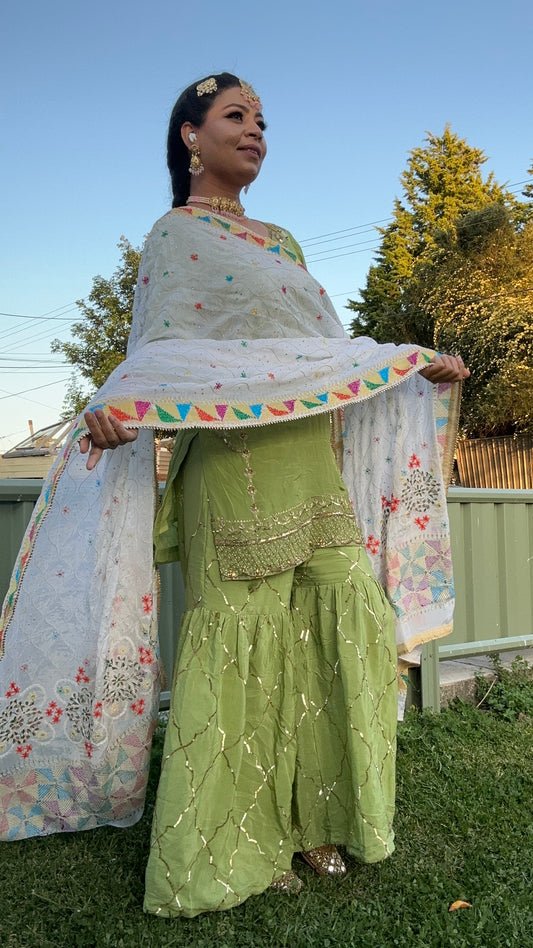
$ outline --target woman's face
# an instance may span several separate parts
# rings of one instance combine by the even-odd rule
[[[259,173],[267,149],[264,137],[265,123],[260,108],[260,103],[250,101],[243,96],[239,87],[223,90],[215,99],[200,128],[195,128],[186,122],[181,131],[187,144],[190,130],[195,131],[203,166],[202,182],[217,184],[221,187],[240,188],[254,180]]]

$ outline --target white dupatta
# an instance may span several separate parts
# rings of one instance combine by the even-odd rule
[[[343,408],[346,422],[344,476],[376,570],[396,610],[399,652],[451,629],[453,593],[445,488],[453,454],[458,412],[458,386],[432,386],[418,374],[434,353],[412,346],[378,346],[369,339],[348,339],[324,291],[288,249],[219,218],[189,208],[171,211],[155,225],[147,241],[139,273],[128,356],[91,401],[140,431],[138,441],[106,454],[94,471],[88,473],[76,445],[86,429],[81,417],[46,482],[22,545],[2,614],[0,677],[0,838],[14,839],[110,824],[124,826],[135,822],[142,813],[154,716],[158,705],[157,580],[152,561],[152,531],[156,497],[152,429],[245,427],[284,422],[315,413]]]

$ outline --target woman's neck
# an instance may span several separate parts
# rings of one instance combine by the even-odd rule
[[[207,173],[205,173],[198,177],[191,176],[191,183],[190,196],[197,199],[201,197],[212,198],[223,198],[240,203],[240,196],[241,188],[231,184],[230,182],[222,182],[215,179]]]
[[[191,194],[187,200],[187,204],[201,206],[209,208],[215,212],[222,213],[239,218],[244,217],[245,211],[239,200],[221,195],[217,195]]]

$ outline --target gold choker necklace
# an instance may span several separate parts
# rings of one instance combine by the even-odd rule
[[[204,204],[209,206],[213,211],[230,214],[238,217],[242,217],[246,214],[244,208],[239,201],[223,197],[206,197],[198,195],[194,195],[187,198],[186,204]]]

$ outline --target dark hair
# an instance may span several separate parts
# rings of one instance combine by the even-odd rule
[[[189,152],[181,136],[181,127],[187,121],[197,127],[201,127],[206,115],[218,94],[224,90],[240,86],[240,79],[232,74],[226,72],[209,77],[216,80],[217,88],[215,92],[205,93],[199,97],[197,87],[202,80],[193,83],[182,92],[174,106],[170,117],[167,142],[167,163],[171,179],[173,198],[172,207],[183,206],[190,194],[190,175],[189,171],[190,157]]]

